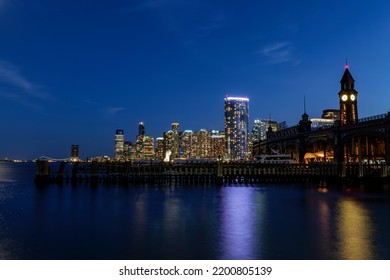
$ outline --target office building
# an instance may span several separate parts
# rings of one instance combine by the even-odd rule
[[[138,127],[138,135],[140,135],[144,136],[145,134],[145,127],[143,122],[139,122]]]
[[[134,144],[130,141],[124,141],[124,157],[127,159],[132,160],[136,158],[136,149],[135,144]]]
[[[223,159],[226,153],[225,136],[225,131],[211,130],[210,149],[210,158],[219,159]]]
[[[79,145],[71,145],[71,154],[70,161],[75,162],[79,161]]]
[[[168,131],[163,133],[164,145],[164,149],[163,156],[164,156],[163,160],[168,162],[169,161],[173,159],[174,159],[172,152],[174,144],[174,132],[171,130]]]
[[[196,158],[209,158],[211,153],[211,141],[210,132],[204,129],[202,129],[195,133],[196,141]]]
[[[279,130],[279,125],[276,121],[268,119],[262,119],[264,120],[257,119],[255,120],[254,121],[254,125],[252,129],[251,139],[252,143],[260,141],[265,140],[267,136],[266,135],[269,128],[270,126],[272,131],[276,131]]]
[[[144,136],[143,139],[143,146],[142,155],[142,159],[153,159],[155,158],[154,143],[154,138],[149,136]]]
[[[181,157],[184,158],[195,158],[196,156],[196,136],[192,130],[186,130],[182,133],[181,138]]]
[[[179,158],[180,156],[180,142],[179,127],[179,123],[177,122],[171,123],[173,135],[173,143],[171,149],[171,157],[174,158]]]
[[[120,129],[118,129],[116,130],[115,139],[115,157],[123,157],[124,153],[124,131]]]
[[[155,159],[162,160],[165,158],[164,153],[164,139],[163,137],[160,137],[156,138],[156,146],[155,155]]]
[[[225,125],[226,153],[227,159],[231,160],[235,160],[244,159],[250,156],[249,147],[249,99],[242,97],[226,97],[224,105]]]

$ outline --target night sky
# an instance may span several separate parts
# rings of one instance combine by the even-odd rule
[[[320,117],[323,109],[338,108],[338,93],[346,59],[357,83],[359,118],[390,112],[390,72],[389,68],[390,36],[390,1],[281,1],[141,0],[137,1],[113,0],[0,0],[0,157],[31,159],[44,155],[56,158],[69,158],[71,144],[80,144],[80,158],[101,155],[113,155],[115,129],[124,129],[126,140],[135,141],[139,121],[144,121],[147,135],[158,137],[171,128],[171,122],[179,122],[181,131],[188,129],[196,131],[202,128],[224,130],[224,96],[244,96],[250,98],[250,124],[256,118],[269,118],[286,122],[291,126],[297,124],[303,112],[303,100],[306,95],[307,112],[310,117]]]

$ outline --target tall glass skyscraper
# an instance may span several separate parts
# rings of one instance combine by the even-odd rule
[[[224,112],[225,116],[225,132],[226,148],[227,158],[231,160],[235,160],[244,159],[248,157],[250,152],[249,149],[249,99],[242,97],[226,97],[225,100]]]
[[[122,129],[118,129],[116,130],[115,139],[115,157],[122,157],[124,154],[124,132]]]

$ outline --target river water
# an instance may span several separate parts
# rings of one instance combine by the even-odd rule
[[[218,188],[214,186],[128,186],[99,184],[93,187],[86,184],[73,185],[69,184],[40,186],[34,185],[35,165],[31,163],[0,163],[0,259],[196,259],[390,259],[390,193],[385,186],[331,186],[327,189],[320,189],[314,184],[291,183],[287,184],[264,183],[256,185],[234,185]]]

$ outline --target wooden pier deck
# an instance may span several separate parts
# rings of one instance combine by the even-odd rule
[[[101,183],[146,184],[202,184],[219,185],[239,183],[254,183],[272,181],[290,181],[329,180],[387,178],[390,170],[386,164],[348,164],[338,165],[334,163],[290,164],[263,164],[256,162],[229,162],[195,163],[176,165],[169,163],[155,163],[141,164],[130,162],[102,162],[70,163],[62,162],[57,166],[57,170],[46,161],[37,161],[36,178],[36,183],[45,183],[54,182],[61,183],[65,182],[80,183],[85,182],[94,184]]]

